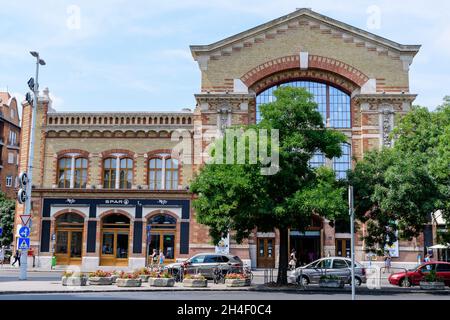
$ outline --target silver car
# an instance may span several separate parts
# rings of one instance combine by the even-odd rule
[[[178,275],[181,268],[183,266],[186,274],[201,274],[207,278],[211,280],[214,276],[214,272],[217,268],[221,270],[223,274],[230,272],[242,272],[243,264],[242,260],[238,256],[234,255],[210,253],[200,253],[195,255],[183,262],[177,263],[172,263],[165,266],[164,268],[174,275]]]
[[[306,285],[319,282],[321,276],[327,275],[334,276],[344,279],[345,283],[351,283],[351,259],[340,257],[328,257],[326,258],[319,259],[305,266],[299,267],[292,271],[288,276],[288,282]],[[366,273],[364,268],[360,263],[355,261],[355,284],[358,286],[366,282]]]

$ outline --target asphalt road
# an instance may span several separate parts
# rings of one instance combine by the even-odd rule
[[[61,279],[62,273],[63,272],[57,272],[53,271],[49,272],[33,272],[31,271],[27,273],[27,281],[56,281]],[[12,281],[17,281],[19,277],[19,270],[1,270],[1,266],[0,269],[0,284],[1,282]]]
[[[291,292],[203,292],[197,291],[188,293],[184,292],[142,292],[80,293],[50,294],[30,294],[0,295],[0,300],[98,300],[219,300],[217,301],[226,300],[351,300],[350,294],[331,293],[327,294],[323,293],[314,293],[302,294]],[[450,300],[450,295],[415,294],[399,294],[379,295],[375,294],[365,295],[358,295],[356,300]]]

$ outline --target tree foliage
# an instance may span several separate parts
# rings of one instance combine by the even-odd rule
[[[422,107],[413,107],[412,111],[400,119],[398,126],[393,131],[392,136],[395,140],[394,147],[368,153],[363,160],[358,162],[349,177],[355,191],[355,213],[362,222],[367,222],[367,233],[365,237],[367,249],[383,249],[386,243],[391,244],[397,240],[396,231],[401,238],[411,239],[423,231],[423,225],[429,221],[431,213],[441,209],[444,216],[449,222],[450,176],[450,102],[448,98],[444,104],[432,112]]]
[[[4,193],[0,193],[0,225],[3,229],[3,233],[0,237],[0,245],[8,245],[12,243],[13,239],[13,227],[14,223],[15,205],[15,201],[7,198]]]
[[[198,196],[193,203],[197,216],[197,221],[208,226],[215,244],[231,230],[235,232],[235,238],[239,242],[248,236],[256,228],[261,231],[273,231],[276,227],[280,232],[280,243],[278,284],[287,283],[286,273],[288,258],[288,228],[303,230],[312,224],[312,214],[316,214],[333,220],[348,211],[345,199],[345,187],[340,181],[336,181],[334,172],[328,168],[313,169],[307,164],[315,152],[321,151],[329,158],[341,156],[341,143],[345,141],[345,136],[338,132],[325,128],[323,121],[311,94],[301,88],[282,87],[274,91],[275,101],[261,106],[262,121],[258,124],[244,128],[244,130],[252,129],[279,130],[279,148],[275,151],[279,156],[279,171],[272,175],[261,175],[260,169],[265,165],[259,160],[256,165],[248,162],[244,164],[205,164],[191,184],[191,191]],[[225,138],[216,142],[215,149],[223,148]],[[233,145],[231,150],[236,150]]]

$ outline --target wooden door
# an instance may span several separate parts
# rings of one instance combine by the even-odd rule
[[[341,257],[349,257],[349,259],[351,254],[350,251],[351,239],[336,239],[336,250],[335,255]]]
[[[260,268],[274,268],[275,266],[275,238],[257,238],[257,267]]]
[[[56,239],[55,252],[56,260],[58,265],[80,265],[82,258],[82,244],[83,234],[82,229],[61,229],[56,231]]]

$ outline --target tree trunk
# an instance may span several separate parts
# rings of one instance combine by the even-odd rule
[[[279,252],[279,262],[278,266],[277,285],[281,286],[283,285],[287,285],[287,280],[288,258],[288,229],[286,228],[280,228],[279,231],[280,235]]]

